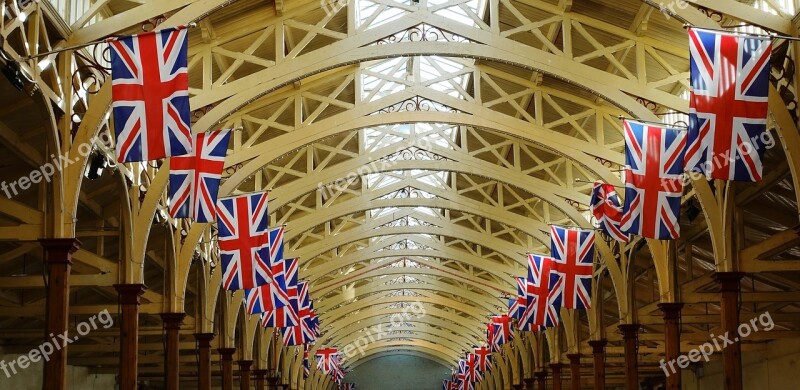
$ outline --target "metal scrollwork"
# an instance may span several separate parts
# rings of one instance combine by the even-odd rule
[[[609,168],[613,166],[614,165],[613,162],[610,161],[599,157],[595,157],[595,160],[604,166]]]
[[[640,97],[637,97],[636,99],[638,103],[639,103],[645,107],[652,112],[653,112],[657,111],[659,107],[657,103],[651,101]]]
[[[698,10],[707,16],[708,18],[717,23],[721,23],[724,19],[724,15],[721,13],[717,11],[708,9],[703,7],[698,7]]]
[[[145,32],[149,32],[153,31],[162,23],[167,19],[164,15],[160,15],[142,22],[141,25],[141,30]]]
[[[99,44],[94,46],[91,57],[84,54],[78,51],[75,52],[76,61],[79,65],[72,75],[72,84],[73,90],[78,91],[82,90],[89,94],[97,94],[109,75],[110,75],[110,49],[108,45],[103,45]],[[103,63],[109,64],[109,66],[105,66],[100,62],[95,59],[101,58]]]
[[[432,111],[441,112],[447,112],[456,113],[458,110],[440,103],[418,96],[407,99],[385,108],[378,111],[378,113],[409,112],[415,112],[424,111],[428,112]]]
[[[460,43],[465,43],[470,41],[463,37],[427,24],[421,24],[379,40],[375,43],[380,44],[389,44],[401,42],[435,42],[439,41],[443,42]]]

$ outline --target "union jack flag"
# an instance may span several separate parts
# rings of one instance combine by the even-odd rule
[[[306,379],[308,378],[310,374],[310,369],[308,353],[309,347],[306,343],[303,348],[304,351],[303,356],[303,378]]]
[[[112,86],[112,101],[116,138],[118,162],[146,161],[187,154],[192,151],[187,66],[187,32],[184,26],[110,40],[110,51]]]
[[[490,371],[493,367],[491,360],[491,350],[485,346],[479,347],[474,347],[473,352],[476,356],[478,364],[478,368],[481,372],[485,372]]]
[[[526,298],[525,294],[526,282],[524,277],[516,277],[517,285],[517,295],[513,298],[509,298],[508,303],[508,310],[507,315],[513,319],[521,320],[521,319],[525,309],[525,304]]]
[[[466,383],[470,381],[470,374],[468,368],[467,363],[465,359],[459,359],[458,368],[458,381],[462,383],[462,384]]]
[[[328,374],[332,374],[337,365],[337,361],[336,357],[338,354],[338,349],[334,347],[329,347],[327,348],[321,348],[316,351],[315,356],[317,363],[317,369],[323,372]]]
[[[442,390],[451,390],[451,385],[452,381],[447,379],[444,379],[442,385]]]
[[[269,195],[265,192],[219,199],[217,203],[218,227],[218,242],[223,269],[223,288],[227,290],[250,289],[269,283],[271,279],[271,271],[269,265],[259,253],[269,246],[269,238],[267,232],[267,202]]]
[[[342,388],[342,390],[356,390],[356,385],[353,383],[345,383]]]
[[[551,254],[553,263],[551,274],[557,276],[555,283],[550,286],[551,294],[563,295],[562,306],[571,309],[587,309],[591,307],[591,285],[593,269],[595,237],[595,232],[591,230],[568,229],[551,225]]]
[[[613,185],[597,181],[593,186],[590,204],[591,211],[603,231],[615,240],[623,242],[629,242],[630,236],[622,232],[620,228],[623,210],[617,194]]]
[[[679,235],[680,202],[683,190],[683,161],[686,142],[686,133],[669,128],[632,121],[624,121],[626,152],[626,162],[625,173],[626,185],[625,202],[621,229],[625,232],[655,239],[677,239]]]
[[[273,277],[272,282],[276,287],[272,291],[274,295],[273,299],[284,303],[281,314],[287,317],[286,321],[294,325],[298,325],[297,314],[299,309],[298,304],[297,273],[297,259],[281,259],[274,264],[271,269]],[[292,281],[295,285],[289,285]]]
[[[519,323],[519,329],[525,331],[535,331],[540,330],[540,327],[557,327],[559,322],[558,313],[560,306],[559,295],[555,294],[549,287],[555,283],[558,276],[551,271],[555,261],[550,257],[528,254],[528,273],[526,291],[526,302],[525,311],[522,318]]]
[[[477,382],[482,381],[483,377],[482,377],[477,356],[473,353],[466,353],[466,361],[467,365],[468,375],[472,382]]]
[[[262,313],[262,326],[266,327],[285,328],[299,325],[299,320],[296,309],[292,308],[292,305],[296,305],[296,302],[292,302],[297,298],[291,298],[288,305],[281,307]]]
[[[772,46],[771,38],[747,36],[696,29],[689,29],[691,95],[690,100],[690,119],[685,162],[685,168],[703,173],[707,178],[756,182],[762,179],[762,159],[765,148],[763,135],[766,130],[770,69]]]
[[[172,218],[192,218],[195,222],[206,223],[214,222],[216,218],[216,202],[230,134],[230,130],[217,130],[194,135],[194,149],[188,155],[180,156],[174,156],[170,158],[169,190],[169,213]]]
[[[278,288],[275,283],[268,283],[268,284],[245,290],[245,300],[248,314],[258,314],[268,312],[280,307],[285,306],[285,302],[275,299],[277,294],[272,291],[277,288]]]
[[[285,225],[283,225],[269,230],[269,251],[268,255],[269,259],[269,264],[273,267],[279,264],[283,267],[283,263],[282,263],[284,252],[284,245]],[[296,273],[296,268],[294,270]]]
[[[497,316],[492,317],[493,336],[492,343],[498,347],[503,344],[509,342],[513,339],[513,335],[512,331],[511,326],[512,319],[506,315],[501,315]]]
[[[312,341],[310,340],[306,341],[304,337],[303,331],[301,325],[298,325],[282,328],[283,336],[283,346],[295,346],[302,345],[306,343]]]

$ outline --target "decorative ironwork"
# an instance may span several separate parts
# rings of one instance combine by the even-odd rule
[[[98,93],[110,74],[110,46],[103,44],[98,44],[93,47],[91,57],[79,51],[75,51],[76,63],[80,63],[72,75],[72,84],[73,90],[78,91],[82,90],[89,94],[93,95]],[[108,66],[104,66],[97,58],[101,58],[103,63],[108,64]]]
[[[639,97],[636,98],[636,99],[638,103],[642,105],[652,112],[654,112],[658,110],[659,106],[658,104],[652,101]]]
[[[415,96],[388,107],[381,109],[375,113],[413,112],[425,111],[428,112],[432,111],[441,112],[456,113],[461,112],[456,109],[420,96]]]
[[[794,121],[797,122],[799,117],[798,112],[798,107],[797,92],[794,86],[793,81],[795,77],[796,68],[792,53],[792,46],[788,40],[784,41],[773,47],[773,53],[771,59],[771,67],[770,80],[786,105]]]
[[[215,104],[210,104],[192,111],[191,112],[191,118],[192,124],[196,123],[198,121],[206,114],[212,109],[215,107]]]
[[[385,44],[389,44],[401,42],[439,42],[468,43],[471,41],[466,38],[461,36],[439,28],[425,24],[421,24],[402,31],[376,41],[377,45]]]
[[[384,157],[382,160],[389,161],[394,161],[401,160],[408,161],[412,160],[421,161],[442,161],[447,159],[439,155],[426,150],[415,147],[411,147],[399,151],[390,155]]]
[[[244,166],[244,163],[238,163],[231,166],[225,168],[225,172],[227,176],[231,176]]]
[[[724,15],[721,13],[717,11],[702,7],[698,7],[698,10],[707,16],[708,18],[717,23],[721,23],[724,19]]]
[[[141,25],[141,30],[147,32],[155,31],[158,26],[166,20],[166,18],[164,15],[160,15],[142,22]]]
[[[601,158],[602,157],[595,157],[595,160],[604,166],[609,168],[614,166],[614,163],[609,160]]]

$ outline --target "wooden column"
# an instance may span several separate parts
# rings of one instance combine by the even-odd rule
[[[255,389],[258,390],[266,390],[266,382],[265,377],[266,379],[267,370],[265,369],[258,369],[253,371],[253,373],[255,380]]]
[[[137,382],[138,376],[138,331],[139,325],[138,321],[140,300],[141,295],[145,292],[146,288],[143,284],[117,284],[113,286],[119,294],[119,303],[121,308],[119,374],[120,390],[137,390],[138,386]]]
[[[608,340],[602,339],[600,340],[591,340],[588,342],[592,348],[593,352],[594,366],[593,368],[594,372],[594,381],[593,385],[595,390],[605,390],[605,347]]]
[[[567,357],[570,361],[570,372],[571,386],[571,390],[580,390],[580,380],[581,376],[580,371],[580,362],[581,354],[568,354]]]
[[[524,389],[524,385],[520,383],[521,384],[512,384],[512,388],[515,390],[522,390]]]
[[[211,355],[210,351],[211,347],[211,342],[214,337],[214,333],[199,333],[194,335],[198,345],[198,390],[211,390]]]
[[[47,269],[46,330],[44,340],[56,340],[57,345],[51,345],[52,352],[44,364],[44,388],[50,390],[66,390],[67,341],[62,341],[60,335],[67,335],[69,300],[69,280],[72,262],[72,254],[80,248],[80,242],[73,238],[61,238],[59,239],[43,239],[39,240],[44,250],[45,265]]]
[[[239,360],[238,363],[239,367],[240,379],[240,390],[251,390],[250,381],[251,372],[251,368],[253,361],[251,360]]]
[[[665,326],[665,361],[669,363],[673,362],[672,366],[675,369],[670,368],[670,372],[666,377],[667,390],[681,390],[681,371],[676,362],[680,352],[680,312],[684,303],[661,303],[657,306],[662,310]]]
[[[739,318],[739,304],[740,282],[745,273],[737,272],[716,272],[712,277],[719,283],[721,298],[721,326],[723,334],[729,334],[731,341],[738,334]],[[741,344],[737,342],[730,343],[722,350],[724,374],[724,390],[742,390],[742,373]]]
[[[525,384],[525,389],[528,390],[535,390],[535,378],[531,377],[532,378],[526,378],[523,380]]]
[[[622,333],[624,345],[625,385],[625,390],[639,390],[638,371],[638,333],[640,326],[639,324],[620,324],[618,327]]]
[[[537,382],[537,390],[546,390],[546,380],[547,372],[545,371],[540,371],[535,373],[535,375]]]
[[[179,390],[180,386],[180,335],[179,333],[182,322],[186,315],[185,313],[160,313],[163,324],[163,328],[166,334],[165,352],[165,358],[164,377],[167,390]]]
[[[233,367],[232,369],[233,355],[237,349],[234,348],[219,348],[218,351],[220,354],[220,361],[222,368],[222,390],[233,390]]]
[[[562,390],[561,375],[563,365],[560,363],[553,363],[555,364],[550,364],[550,366],[553,378],[553,387],[552,385],[553,390]]]

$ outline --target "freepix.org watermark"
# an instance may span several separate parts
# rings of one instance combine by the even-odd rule
[[[773,329],[775,325],[773,319],[768,311],[738,326],[736,335],[730,335],[728,331],[725,334],[716,336],[713,334],[710,335],[710,341],[706,342],[698,347],[691,350],[686,354],[682,354],[675,359],[668,361],[661,359],[660,363],[660,367],[664,372],[667,377],[675,373],[679,369],[688,368],[691,363],[696,363],[702,360],[709,361],[711,356],[716,352],[722,351],[725,347],[739,342],[753,334],[762,330],[769,331]]]
[[[384,338],[394,328],[399,328],[414,317],[421,319],[426,316],[426,312],[420,301],[416,300],[408,305],[403,307],[401,312],[392,314],[390,318],[389,324],[380,324],[367,328],[364,335],[361,336],[354,341],[348,344],[341,349],[342,353],[348,358],[351,358],[357,354],[363,356],[367,347],[370,343],[378,341]]]
[[[662,2],[658,4],[658,9],[668,20],[672,18],[673,15],[676,15],[678,10],[683,10],[687,9],[690,5],[687,1],[681,0],[677,0],[666,3]]]
[[[71,156],[69,150],[66,153],[57,155],[51,154],[48,161],[42,165],[37,169],[32,170],[30,173],[10,182],[2,181],[0,184],[0,189],[9,200],[21,192],[29,189],[33,185],[45,181],[49,183],[56,172],[60,172],[70,165],[78,162],[81,158]],[[77,152],[81,157],[85,158],[93,151],[95,143],[101,143],[108,147],[113,144],[108,132],[104,131],[86,143],[80,144],[77,148]]]
[[[42,360],[49,361],[51,356],[55,351],[59,350],[76,341],[81,337],[86,335],[100,326],[107,329],[113,326],[113,319],[107,309],[99,313],[90,317],[85,321],[80,323],[76,326],[77,335],[71,338],[66,330],[63,334],[56,334],[50,333],[49,338],[37,347],[31,350],[27,354],[21,355],[15,359],[8,362],[5,360],[0,361],[0,368],[7,378],[8,378],[29,367],[31,363],[35,363]]]

